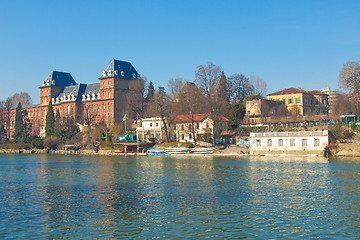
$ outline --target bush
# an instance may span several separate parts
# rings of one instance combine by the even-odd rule
[[[31,149],[31,145],[30,144],[20,143],[8,143],[6,144],[1,144],[0,147],[2,149],[13,149],[17,150],[22,149]]]
[[[195,146],[191,143],[189,143],[185,145],[185,148],[193,148]]]
[[[44,140],[44,145],[43,143],[44,147],[45,147],[49,149],[57,149],[59,144],[59,142],[57,138],[55,137],[49,137]]]
[[[43,139],[40,137],[34,136],[36,137],[31,137],[30,142],[32,148],[42,149],[43,147]]]

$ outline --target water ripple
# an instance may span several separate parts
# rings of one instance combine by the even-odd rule
[[[251,158],[229,159],[225,158],[117,157],[102,157],[14,155],[0,156],[0,238],[9,239],[168,239],[176,238],[193,239],[236,239],[247,238],[264,239],[299,238],[336,238],[347,239],[360,237],[360,231],[358,221],[360,214],[360,164],[356,161],[328,161],[313,159],[271,159]]]

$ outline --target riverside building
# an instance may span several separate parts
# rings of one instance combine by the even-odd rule
[[[49,101],[53,103],[54,115],[58,109],[62,120],[68,117],[73,117],[76,122],[88,125],[103,122],[109,125],[123,121],[123,117],[128,111],[130,103],[131,92],[138,83],[142,81],[139,74],[130,62],[122,61],[114,59],[101,75],[98,82],[89,84],[77,83],[69,73],[57,71],[52,71],[46,79],[40,84],[40,105],[28,107],[22,107],[27,111],[31,126],[31,135],[44,136],[45,132],[45,122]],[[2,114],[5,124],[5,129],[8,138],[12,138],[14,132],[16,108],[9,111],[3,109]]]
[[[325,150],[329,143],[329,135],[327,130],[322,131],[311,131],[289,132],[272,132],[250,133],[250,154],[300,154],[298,155],[306,154],[323,155]]]

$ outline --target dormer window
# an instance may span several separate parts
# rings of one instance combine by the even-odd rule
[[[124,71],[121,71],[121,76],[124,77]]]
[[[136,78],[136,74],[134,73],[132,74],[133,78]]]
[[[106,76],[107,74],[105,70],[103,73],[103,76]]]
[[[118,71],[116,70],[115,69],[114,73],[117,77],[118,74]]]

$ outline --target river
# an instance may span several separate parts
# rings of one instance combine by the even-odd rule
[[[249,238],[253,239],[310,238],[328,238],[351,239],[360,238],[360,159],[343,159],[329,160],[324,158],[308,157],[164,157],[157,156],[125,157],[50,155],[0,155],[0,238],[5,239],[165,239],[181,238],[188,239],[230,239]]]

